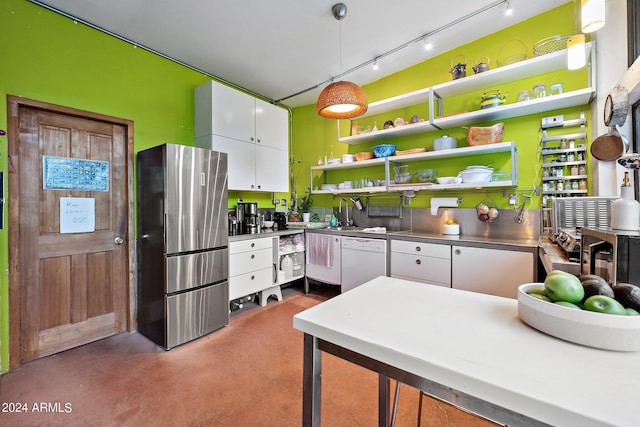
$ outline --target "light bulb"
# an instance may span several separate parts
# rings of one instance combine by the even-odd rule
[[[372,68],[374,71],[379,69],[379,64],[378,66],[377,60],[374,60],[372,67]]]
[[[433,45],[429,40],[429,39],[425,37],[423,42],[424,44],[424,48],[426,51],[430,51],[433,49]]]
[[[571,36],[567,42],[567,68],[570,70],[576,70],[582,68],[586,63],[586,57],[585,34],[579,34],[577,35]]]
[[[507,1],[506,4],[505,15],[507,16],[511,16],[513,13],[513,9],[512,9],[509,1]]]
[[[581,12],[582,32],[589,33],[596,31],[605,25],[605,0],[581,0]]]

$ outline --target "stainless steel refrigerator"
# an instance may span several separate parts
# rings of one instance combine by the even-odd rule
[[[137,285],[138,331],[164,348],[169,349],[202,336],[227,325],[229,321],[228,288],[228,220],[227,191],[227,154],[210,150],[166,143],[137,153],[137,189],[138,281]]]

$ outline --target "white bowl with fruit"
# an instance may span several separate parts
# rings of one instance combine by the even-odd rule
[[[601,349],[619,351],[640,351],[640,317],[637,310],[629,306],[636,305],[636,297],[640,296],[640,289],[630,285],[623,285],[615,290],[602,279],[592,275],[577,277],[564,271],[554,270],[547,277],[544,283],[528,283],[518,287],[518,315],[525,323],[549,335],[582,345]]]

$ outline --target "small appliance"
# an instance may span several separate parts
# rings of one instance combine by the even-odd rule
[[[277,225],[277,229],[279,230],[283,230],[287,229],[287,217],[285,213],[281,212],[275,212],[273,215],[274,221],[274,225]]]
[[[608,281],[610,284],[627,283],[640,286],[640,264],[637,260],[640,256],[640,232],[634,231],[615,230],[610,228],[582,228],[581,274],[596,274]]]
[[[243,203],[244,207],[244,234],[254,234],[259,232],[260,220],[258,213],[257,203]]]

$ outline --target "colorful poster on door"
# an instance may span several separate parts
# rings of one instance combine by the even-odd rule
[[[109,191],[109,162],[105,161],[49,156],[43,156],[43,189],[48,190],[73,190],[96,191],[106,192]]]
[[[60,233],[83,233],[95,231],[95,198],[84,198],[60,197]]]

